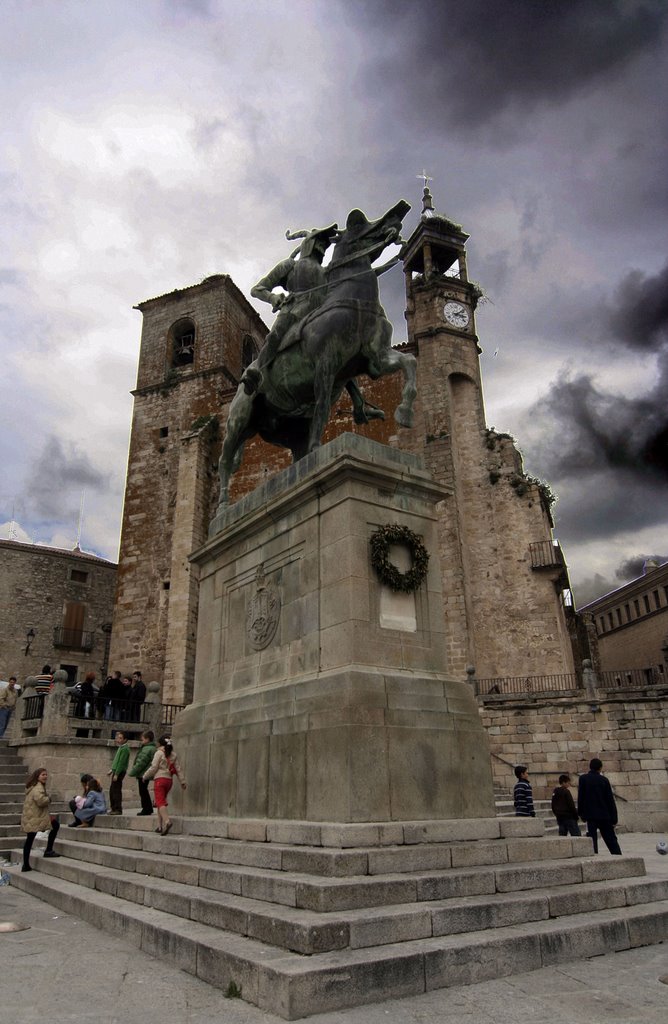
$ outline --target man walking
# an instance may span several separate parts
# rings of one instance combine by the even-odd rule
[[[579,837],[581,833],[577,820],[578,816],[574,801],[570,789],[570,776],[565,773],[559,776],[559,785],[553,792],[551,800],[552,811],[556,818],[558,826],[558,832],[560,836],[570,835]]]
[[[528,776],[528,768],[523,765],[517,765],[514,770],[517,781],[514,787],[513,794],[515,813],[516,816],[525,817],[535,817],[535,813],[532,794],[532,788]]]
[[[593,843],[594,853],[598,853],[598,839],[597,832],[599,831],[610,853],[614,855],[622,854],[615,832],[615,826],[618,821],[617,808],[609,780],[601,774],[602,764],[601,759],[593,758],[589,764],[589,773],[580,776],[578,790],[578,815],[587,823],[588,831]]]
[[[7,687],[0,690],[0,737],[4,735],[12,713],[16,705],[18,696],[17,680],[15,676],[10,676]]]

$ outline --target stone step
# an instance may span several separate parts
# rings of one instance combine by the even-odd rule
[[[7,782],[19,781],[24,782],[28,774],[25,768],[21,763],[15,762],[3,764],[0,760],[0,786]]]
[[[645,875],[643,858],[617,857],[612,860],[599,860],[592,857],[519,862],[432,870],[352,876],[344,878],[322,877],[291,871],[223,864],[179,854],[180,840],[157,836],[143,837],[142,849],[130,849],[88,841],[88,836],[97,830],[73,830],[64,834],[61,828],[57,850],[74,859],[103,867],[168,880],[269,903],[327,914],[361,908],[401,905],[416,902],[573,884],[607,879]],[[580,843],[566,839],[543,841],[548,849],[554,844]]]
[[[428,870],[584,856],[592,854],[591,842],[582,838],[554,837],[547,843],[544,836],[472,841],[462,841],[408,845],[340,849],[212,838],[174,833],[164,838],[155,836],[153,819],[142,818],[132,829],[124,828],[124,820],[99,817],[93,830],[71,830],[67,838],[77,841],[183,857],[241,866],[330,877],[345,877]]]
[[[394,907],[378,907],[327,914],[264,902],[239,895],[215,892],[164,878],[128,874],[110,867],[71,860],[67,856],[45,861],[36,853],[33,866],[46,873],[143,905],[152,906],[184,918],[196,920],[306,955],[336,949],[382,945],[424,937],[506,926],[570,914],[668,899],[668,879],[653,880],[635,876],[625,877],[611,883],[607,880],[581,883],[566,893],[554,886],[511,894],[495,892],[482,896],[416,902]],[[607,878],[607,869],[598,866],[597,862],[596,874]]]
[[[0,838],[11,836],[15,837],[21,834],[20,823],[15,820],[10,823],[4,824],[0,824]]]
[[[668,937],[668,900],[592,911],[586,915],[565,916],[487,930],[415,939],[377,947],[338,950],[307,956],[286,952],[272,945],[219,930],[199,921],[183,919],[156,908],[127,902],[106,892],[89,890],[79,884],[39,871],[23,874],[14,870],[12,880],[17,887],[122,938],[161,960],[166,960],[224,991],[234,982],[245,1000],[287,1020],[440,988],[492,979],[576,959],[663,941]],[[50,868],[60,861],[44,861]]]

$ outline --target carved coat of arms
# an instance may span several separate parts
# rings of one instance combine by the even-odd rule
[[[251,647],[256,650],[262,650],[270,644],[276,632],[280,616],[281,604],[277,588],[265,578],[264,567],[260,563],[256,573],[253,593],[248,601],[246,615],[246,629]]]

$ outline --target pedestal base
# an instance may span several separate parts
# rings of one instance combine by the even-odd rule
[[[218,531],[194,557],[200,568],[200,603],[194,702],[179,715],[172,737],[189,779],[183,807],[188,814],[347,822],[394,821],[484,817],[494,814],[491,770],[486,736],[469,684],[448,678],[435,507],[448,493],[436,486],[415,457],[345,434],[230,508]],[[377,528],[390,522],[405,526],[420,537],[430,555],[428,577],[416,593],[395,594],[381,583],[370,563],[369,538]]]

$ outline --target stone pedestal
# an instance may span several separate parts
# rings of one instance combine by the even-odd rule
[[[193,557],[201,573],[194,700],[179,716],[173,731],[174,744],[185,766],[188,785],[181,807],[190,814],[338,822],[371,822],[481,817],[495,814],[487,739],[469,685],[448,678],[435,507],[448,493],[433,482],[416,457],[352,435],[343,435],[277,476],[228,509],[212,523],[209,540]],[[397,595],[381,584],[370,562],[369,538],[378,527],[392,522],[407,527],[421,538],[430,555],[428,577],[416,593]]]

